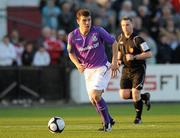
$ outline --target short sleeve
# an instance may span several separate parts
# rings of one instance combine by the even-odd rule
[[[68,53],[72,53],[73,51],[73,32],[72,32],[71,33],[70,32],[68,36],[68,40],[67,49]]]
[[[133,38],[135,39],[135,45],[141,49],[141,51],[145,52],[150,51],[150,48],[149,47],[142,37],[136,36],[138,37]]]
[[[101,39],[107,43],[112,45],[115,41],[115,37],[108,33],[104,28],[100,27],[98,27],[97,30],[99,31],[100,37]]]

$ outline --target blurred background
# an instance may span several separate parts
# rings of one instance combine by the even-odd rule
[[[75,11],[80,8],[89,8],[93,13],[93,24],[102,26],[109,32],[116,37],[121,33],[119,22],[122,16],[132,16],[136,32],[145,39],[151,49],[153,54],[153,58],[147,60],[148,68],[145,83],[144,91],[149,91],[152,95],[152,101],[157,102],[180,102],[180,14],[180,0],[74,0],[76,1],[68,0],[0,0],[0,76],[0,105],[4,106],[15,105],[30,106],[34,104],[42,104],[46,105],[51,103],[55,104],[74,103],[87,103],[88,99],[84,84],[84,77],[78,73],[74,66],[69,60],[66,47],[67,45],[67,34],[77,27],[75,16]],[[120,75],[116,78],[111,80],[108,87],[105,96],[108,102],[115,103],[126,102],[119,98],[118,92]],[[111,47],[107,44],[106,49],[109,60],[111,60]]]

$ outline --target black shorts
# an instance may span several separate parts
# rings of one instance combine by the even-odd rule
[[[120,82],[120,88],[123,89],[130,89],[134,88],[140,90],[143,88],[144,81],[145,77],[146,68],[145,65],[141,65],[141,66],[133,68],[125,66],[123,67],[122,74]]]

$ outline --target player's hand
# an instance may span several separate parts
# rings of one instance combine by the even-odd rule
[[[112,72],[111,77],[113,78],[117,76],[117,75],[119,71],[120,73],[118,64],[111,64],[111,68]]]
[[[131,54],[126,54],[126,59],[127,61],[131,61],[134,60],[134,56]]]
[[[118,69],[121,65],[121,62],[123,61],[119,60],[117,61]]]
[[[86,67],[82,64],[78,64],[77,67],[77,68],[80,73],[84,72],[85,68]]]

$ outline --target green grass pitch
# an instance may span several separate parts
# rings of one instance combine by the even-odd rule
[[[140,125],[135,125],[132,123],[134,118],[134,109],[132,104],[121,104],[109,105],[109,109],[111,113],[116,121],[116,123],[111,132],[100,132],[96,130],[101,127],[100,118],[92,106],[88,105],[78,106],[72,106],[66,105],[58,107],[29,107],[31,108],[16,107],[0,108],[0,138],[180,138],[180,103],[166,103],[160,104],[154,103],[151,110],[149,112],[144,109],[143,116],[143,123]],[[65,128],[63,132],[59,134],[54,134],[49,132],[47,126],[48,120],[53,116],[59,116],[64,119],[66,124]]]

